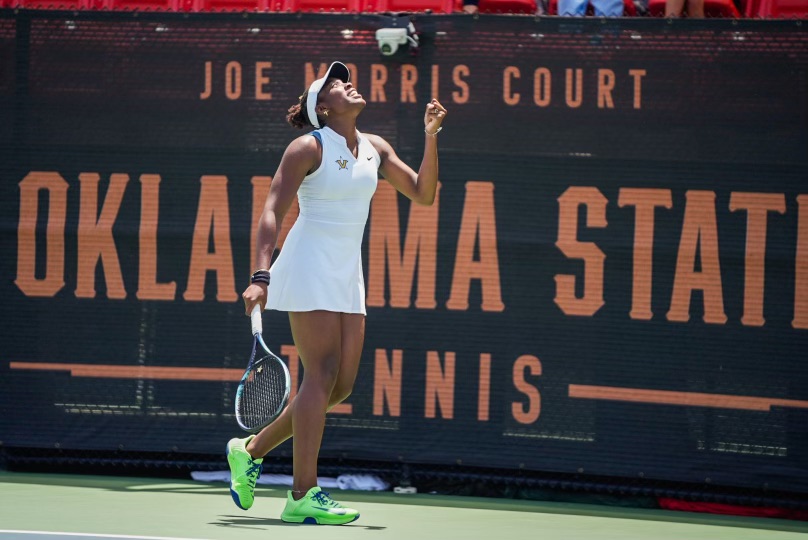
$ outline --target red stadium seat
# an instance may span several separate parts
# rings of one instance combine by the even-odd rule
[[[119,11],[178,11],[180,6],[180,0],[108,0],[109,9]]]
[[[247,11],[267,11],[269,8],[269,0],[198,0],[192,9],[185,9],[184,5],[182,10],[208,12]]]
[[[720,18],[738,18],[742,17],[732,0],[704,0],[704,11],[705,17]],[[649,0],[648,7],[648,11],[651,16],[660,17],[665,17],[665,0]]]
[[[624,7],[624,11],[623,16],[629,17],[633,17],[637,15],[636,8],[632,0],[623,0]],[[550,0],[548,7],[548,15],[558,15],[558,0]],[[594,11],[590,3],[587,9],[587,15],[594,15]]]
[[[535,14],[537,7],[535,0],[480,0],[478,7],[480,13],[501,13],[524,14]]]
[[[10,0],[7,4],[3,3],[3,7],[14,7],[22,9],[52,9],[75,10],[83,10],[89,8],[87,0]]]
[[[361,7],[361,0],[270,0],[271,4],[270,9],[274,5],[279,7],[278,11],[291,12],[323,12],[334,13],[347,12],[352,13],[359,12]]]
[[[371,12],[421,12],[430,11],[434,13],[445,13],[447,14],[455,12],[455,4],[454,0],[363,0],[362,11]]]
[[[808,19],[808,1],[804,0],[759,0],[759,6],[756,15],[765,18],[789,18]]]
[[[705,17],[741,18],[741,14],[735,4],[732,0],[705,0],[704,7]]]
[[[745,0],[743,4],[743,13],[744,17],[749,18],[753,18],[758,16],[758,12],[760,5],[760,0]]]

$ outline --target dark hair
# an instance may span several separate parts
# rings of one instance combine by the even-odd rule
[[[306,105],[308,97],[308,89],[299,98],[299,102],[290,107],[286,118],[287,122],[294,128],[301,129],[308,127],[312,127],[306,108]],[[321,127],[326,125],[324,118],[318,114],[318,121]]]

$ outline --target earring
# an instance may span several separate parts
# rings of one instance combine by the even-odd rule
[[[324,116],[327,117],[328,117],[328,110],[325,110],[323,113]]]

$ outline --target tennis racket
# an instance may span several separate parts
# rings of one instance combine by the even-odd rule
[[[235,411],[237,423],[244,430],[254,434],[277,418],[287,404],[291,389],[290,374],[283,361],[269,350],[262,337],[262,322],[260,305],[256,305],[251,312],[251,322],[254,339],[249,363],[237,389],[235,401]]]

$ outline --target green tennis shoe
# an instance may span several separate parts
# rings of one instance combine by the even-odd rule
[[[230,485],[230,491],[234,502],[240,508],[246,510],[253,506],[255,485],[262,471],[262,458],[254,460],[245,448],[255,435],[242,439],[234,438],[227,443],[227,457],[231,474]]]
[[[332,499],[328,493],[322,491],[320,487],[315,486],[308,491],[305,496],[298,500],[294,500],[291,491],[288,492],[286,505],[281,515],[281,520],[285,522],[326,525],[341,525],[355,521],[360,515],[357,510],[344,507]]]

